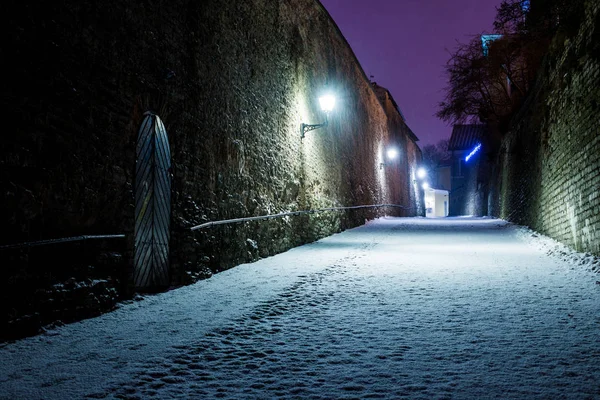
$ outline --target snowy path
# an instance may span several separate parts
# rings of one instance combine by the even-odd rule
[[[600,399],[600,294],[599,275],[592,271],[599,261],[583,254],[571,252],[547,238],[499,220],[463,218],[437,220],[384,218],[322,240],[252,264],[245,264],[196,284],[125,305],[113,313],[59,328],[42,335],[0,347],[0,399],[157,398],[226,399],[366,399],[373,398],[396,399]]]

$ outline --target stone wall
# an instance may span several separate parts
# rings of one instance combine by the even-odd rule
[[[598,118],[600,97],[600,5],[594,1],[586,1],[584,17],[576,35],[558,35],[554,40],[533,92],[513,123],[513,127],[501,146],[499,164],[494,173],[494,182],[490,204],[492,214],[530,227],[578,250],[600,255],[600,122]]]
[[[38,326],[57,318],[74,319],[72,309],[83,303],[76,299],[62,303],[52,312],[40,312],[68,282],[83,282],[111,293],[110,299],[90,296],[95,309],[109,308],[120,298],[135,291],[131,286],[134,216],[135,139],[145,111],[155,112],[163,121],[171,144],[173,183],[171,251],[171,285],[187,284],[235,265],[265,257],[363,223],[382,214],[414,215],[417,195],[408,175],[421,156],[407,125],[381,103],[347,43],[323,7],[316,0],[172,1],[68,1],[37,4],[10,0],[2,4],[6,14],[0,58],[6,60],[0,108],[6,129],[0,154],[2,194],[0,245],[82,235],[125,234],[125,239],[86,241],[85,257],[66,257],[80,253],[73,242],[57,251],[44,246],[4,250],[3,284],[21,290],[21,298],[3,296],[2,320]],[[367,209],[320,213],[214,227],[191,232],[190,228],[203,222],[291,211],[392,202],[412,207],[406,210]],[[300,137],[300,124],[324,122],[316,100],[325,89],[335,92],[338,102],[327,126]],[[394,142],[407,150],[396,170],[380,169],[383,147]]]
[[[423,191],[416,187],[410,187],[416,184],[416,172],[421,160],[421,149],[416,145],[417,138],[407,125],[398,105],[389,90],[380,86],[376,82],[372,82],[372,86],[381,103],[387,117],[388,125],[387,129],[391,134],[387,142],[382,142],[379,153],[380,161],[388,182],[386,186],[390,192],[390,198],[394,198],[397,205],[408,205],[412,208],[396,210],[399,216],[411,216],[424,214],[422,197]],[[398,154],[396,159],[388,160],[386,155],[387,149],[395,149]]]
[[[451,178],[451,192],[449,196],[449,216],[482,216],[486,214],[486,210],[482,207],[485,190],[482,181],[483,176],[480,172],[485,161],[481,159],[485,157],[481,151],[473,155],[468,162],[464,160],[469,151],[452,151],[453,175]]]

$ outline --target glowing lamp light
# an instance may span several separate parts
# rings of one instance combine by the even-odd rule
[[[322,110],[326,113],[328,113],[332,111],[335,106],[335,97],[332,95],[328,94],[328,95],[321,96],[319,99],[319,103]]]
[[[389,147],[386,152],[386,156],[388,160],[392,160],[396,159],[398,155],[398,151],[396,148],[392,147]],[[387,162],[384,162],[380,163],[380,169],[383,169],[383,167],[391,164],[385,163]]]
[[[425,191],[426,190],[430,188],[430,186],[428,182],[424,182],[422,185],[422,187]]]
[[[421,179],[425,177],[427,175],[427,171],[422,167],[420,167],[417,171],[417,177]]]
[[[322,127],[326,127],[328,124],[328,114],[334,109],[335,105],[335,97],[330,94],[319,97],[319,104],[326,117],[324,122],[320,124],[309,124],[301,123],[301,138],[304,138],[306,132],[317,129]]]
[[[466,156],[465,161],[468,162],[470,158],[476,154],[480,149],[481,147],[481,143],[480,143]]]

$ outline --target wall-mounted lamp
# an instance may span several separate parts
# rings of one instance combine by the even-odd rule
[[[427,176],[427,170],[423,167],[419,167],[416,172],[416,178],[417,178],[421,181],[424,181]],[[417,179],[415,179],[414,178],[415,175],[413,175],[413,180],[413,184],[417,185]],[[422,185],[428,184],[427,182],[423,182],[425,183]],[[426,189],[424,186],[423,189]]]
[[[309,124],[301,123],[301,138],[304,138],[305,133],[328,125],[328,115],[333,109],[335,105],[335,97],[332,95],[324,95],[319,98],[319,102],[321,109],[325,114],[326,117],[324,122],[320,124]]]
[[[395,160],[398,155],[398,151],[394,148],[389,148],[386,152],[386,156],[388,160]],[[382,169],[388,163],[383,162],[381,163],[380,164],[380,169]]]
[[[416,172],[416,176],[419,180],[423,182],[421,186],[423,190],[427,190],[431,187],[430,186],[429,182],[425,180],[427,176],[427,170],[423,167],[419,167]],[[416,179],[412,182],[416,185],[417,185],[417,181]]]

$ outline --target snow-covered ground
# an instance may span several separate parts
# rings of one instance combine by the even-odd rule
[[[81,399],[85,398],[288,399],[402,398],[419,399],[600,399],[600,281],[598,258],[572,251],[543,236],[497,219],[458,218],[436,219],[412,218],[380,218],[359,227],[254,263],[241,265],[196,284],[126,304],[106,315],[50,330],[45,334],[3,345],[0,349],[0,399]]]

